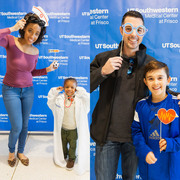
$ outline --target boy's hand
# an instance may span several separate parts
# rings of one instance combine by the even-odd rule
[[[146,157],[146,162],[149,164],[155,164],[155,163],[157,160],[157,158],[155,157],[153,152],[152,151],[148,153]]]
[[[178,101],[179,100],[180,100],[180,95],[179,93],[177,96]],[[177,103],[179,104],[180,107],[180,101]]]
[[[165,139],[161,139],[159,142],[159,144],[160,152],[164,150],[166,150],[167,144],[166,140]]]
[[[64,88],[61,86],[60,86],[56,88],[58,89],[56,90],[63,91]]]

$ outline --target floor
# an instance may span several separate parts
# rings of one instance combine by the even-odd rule
[[[28,167],[24,166],[18,159],[14,168],[10,167],[7,163],[8,153],[8,146],[7,148],[8,140],[8,134],[1,133],[0,136],[0,180],[90,180],[90,174],[91,173],[87,172],[81,176],[76,175],[73,171],[68,171],[64,168],[59,167],[54,164],[53,159],[53,137],[51,133],[47,134],[34,134],[30,132],[28,135],[26,143],[25,152],[24,152],[28,157],[30,159],[30,163]]]

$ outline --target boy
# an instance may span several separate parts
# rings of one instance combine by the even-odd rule
[[[76,172],[79,174],[83,174],[87,170],[89,170],[89,135],[88,122],[87,115],[89,111],[89,102],[90,100],[89,95],[83,87],[77,87],[77,80],[73,78],[69,78],[64,80],[64,87],[55,87],[50,90],[48,94],[48,100],[47,104],[52,111],[54,116],[54,160],[56,164],[62,167],[66,167],[69,171],[74,167]],[[78,145],[77,150],[78,158],[76,168],[74,165],[76,158],[76,141],[78,138]],[[64,93],[59,93],[63,91],[64,89]],[[68,160],[66,165],[66,159]]]
[[[169,70],[166,64],[158,61],[151,61],[145,66],[144,77],[144,82],[149,89],[151,91],[152,95],[142,100],[137,103],[136,108],[134,119],[132,126],[132,132],[133,142],[136,149],[136,153],[139,158],[139,169],[140,175],[143,180],[176,180],[180,179],[180,168],[179,164],[180,160],[180,136],[179,109],[178,102],[177,98],[173,96],[166,92],[166,87],[170,82]]]

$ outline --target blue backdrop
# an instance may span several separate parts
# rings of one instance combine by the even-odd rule
[[[60,65],[59,69],[50,73],[46,76],[37,77],[33,78],[35,90],[35,99],[30,118],[29,127],[30,131],[53,131],[53,117],[51,112],[47,106],[47,95],[50,88],[56,86],[62,85],[64,79],[69,76],[77,77],[79,86],[85,87],[89,92],[89,63],[94,59],[95,55],[101,52],[117,48],[121,38],[119,28],[123,14],[129,10],[133,9],[141,12],[145,19],[145,25],[149,30],[142,41],[147,47],[147,53],[155,58],[168,64],[172,78],[170,88],[175,91],[180,91],[179,85],[180,77],[179,69],[180,65],[179,55],[180,51],[179,20],[179,14],[180,2],[177,0],[152,0],[154,1],[136,0],[133,1],[129,0],[92,0],[88,1],[84,0],[53,0],[49,1],[45,0],[33,0],[29,1],[11,0],[1,0],[0,13],[0,29],[13,26],[19,19],[23,18],[26,13],[31,11],[32,6],[41,6],[45,11],[49,18],[49,27],[47,27],[47,33],[43,42],[38,46],[40,54],[37,68],[43,68],[48,66],[55,59],[59,61]],[[0,89],[0,130],[10,130],[10,125],[6,111],[2,99],[1,87]],[[6,70],[6,52],[4,48],[0,47],[0,84],[1,86]],[[95,180],[94,167],[95,144],[91,139],[91,180]],[[98,89],[91,94],[91,114],[97,101],[99,92]],[[120,167],[119,167],[116,179],[122,179]],[[49,49],[58,49],[60,53],[49,53]],[[18,36],[16,31],[11,35]],[[138,173],[136,179],[140,179]]]
[[[180,63],[180,41],[179,28],[180,30],[179,21],[180,23],[179,14],[180,2],[177,0],[155,0],[151,1],[143,0],[101,0],[90,0],[90,33],[91,37],[90,42],[90,57],[92,61],[98,53],[109,50],[116,49],[118,45],[122,38],[120,34],[119,27],[121,24],[122,17],[127,11],[132,10],[136,10],[140,12],[143,16],[145,20],[145,25],[148,29],[148,33],[147,33],[144,38],[142,43],[146,45],[148,54],[154,57],[158,60],[166,62],[170,69],[170,73],[172,80],[170,84],[170,88],[174,91],[180,92],[180,87],[178,86],[180,83],[180,75],[179,71]],[[95,144],[91,139],[91,180],[95,180],[94,167],[95,148]],[[97,101],[99,93],[98,89],[91,93],[91,115],[92,113]],[[119,164],[116,179],[122,179],[120,163]],[[141,179],[137,172],[136,179]]]
[[[37,69],[43,68],[48,66],[56,59],[60,64],[59,69],[49,73],[45,76],[34,77],[33,82],[35,90],[35,98],[32,111],[31,112],[29,124],[29,131],[53,131],[53,117],[51,112],[47,105],[47,94],[51,87],[62,86],[64,79],[70,76],[74,77],[78,80],[78,85],[84,87],[89,92],[89,74],[90,52],[90,37],[89,2],[85,0],[50,0],[52,1],[44,0],[33,0],[29,1],[15,0],[1,0],[0,13],[0,27],[1,29],[12,26],[19,20],[24,17],[25,13],[32,12],[32,6],[41,6],[47,14],[49,18],[49,27],[47,27],[47,31],[45,38],[41,44],[36,46],[39,50],[39,59],[37,65]],[[0,130],[10,130],[10,123],[3,103],[2,94],[2,88],[0,87]],[[0,46],[0,85],[1,87],[6,70],[6,52],[4,48]],[[49,49],[58,49],[59,53],[51,53]],[[17,37],[19,33],[18,32],[14,32],[11,34]]]

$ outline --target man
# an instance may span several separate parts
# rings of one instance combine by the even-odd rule
[[[98,54],[92,62],[90,67],[91,73],[91,92],[95,90],[100,84],[100,93],[98,103],[97,103],[92,116],[91,133],[91,137],[96,143],[95,172],[97,180],[111,180],[116,178],[119,157],[121,153],[122,178],[126,180],[133,180],[135,177],[137,166],[137,159],[132,141],[131,132],[131,126],[134,115],[134,109],[137,101],[148,95],[148,90],[143,81],[143,72],[145,64],[152,60],[156,60],[154,58],[146,54],[146,47],[141,43],[147,30],[144,26],[144,20],[141,14],[136,11],[129,11],[124,14],[120,28],[121,35],[123,36],[123,40],[117,49]]]

